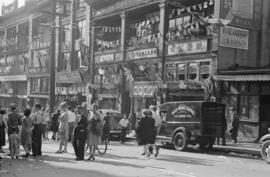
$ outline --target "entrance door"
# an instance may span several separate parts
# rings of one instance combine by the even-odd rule
[[[260,97],[260,137],[266,134],[267,133],[267,129],[270,128],[270,95],[265,95]]]

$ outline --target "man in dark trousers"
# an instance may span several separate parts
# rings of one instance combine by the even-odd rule
[[[82,110],[80,117],[78,119],[75,124],[75,127],[73,141],[73,145],[76,157],[75,161],[76,160],[84,160],[84,152],[87,135],[88,118],[87,120],[88,113],[86,107],[77,107],[77,108]]]
[[[35,156],[33,157],[42,155],[41,149],[42,145],[42,114],[43,116],[41,109],[41,105],[39,104],[35,104],[33,116],[32,114],[32,118],[34,127],[32,131],[32,155]]]
[[[15,105],[14,103],[10,105],[10,111],[11,111],[8,115],[7,123],[8,129],[8,137],[10,136],[13,131],[15,131],[17,135],[18,134],[19,134],[22,124],[22,116],[16,112],[16,103]],[[10,145],[9,148],[10,150]]]

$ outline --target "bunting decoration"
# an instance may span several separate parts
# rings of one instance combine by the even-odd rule
[[[120,33],[121,31],[121,27],[119,26],[115,27],[109,26],[102,26],[101,29],[102,27],[102,32],[109,33]]]

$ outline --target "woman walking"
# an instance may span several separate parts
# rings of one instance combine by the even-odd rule
[[[96,146],[101,144],[101,137],[103,130],[103,122],[101,116],[97,111],[98,110],[98,106],[95,104],[93,104],[91,108],[92,109],[92,113],[88,123],[88,146],[89,144],[90,158],[89,156],[88,160],[95,160],[95,152],[97,148],[98,147]]]
[[[155,142],[155,120],[152,118],[150,110],[143,110],[142,113],[143,113],[143,117],[139,122],[137,130],[137,134],[139,142],[138,143],[139,145],[143,145],[144,147],[144,154],[146,157],[150,156],[150,154],[148,150],[151,145],[153,149],[154,149],[156,153],[155,156],[157,156],[158,152],[156,146],[154,146]]]
[[[7,123],[5,117],[6,112],[5,109],[1,109],[0,112],[0,153],[4,153],[3,148],[4,145],[5,147],[5,134],[7,126]]]
[[[69,132],[68,119],[68,113],[67,104],[68,103],[64,102],[60,104],[60,108],[62,112],[59,119],[60,119],[59,129],[58,133],[59,141],[60,139],[59,150],[58,149],[57,153],[61,153],[65,152],[66,154],[67,150],[67,144],[69,136]],[[64,145],[64,149],[62,152],[62,148]]]
[[[26,153],[23,157],[27,157],[26,158],[30,155],[30,147],[32,143],[32,134],[33,122],[31,118],[29,117],[31,113],[31,110],[27,108],[28,109],[25,109],[24,113],[24,117],[22,123],[22,128],[21,139],[21,143]]]
[[[51,139],[54,140],[58,139],[57,138],[57,136],[56,138],[59,126],[59,122],[60,110],[56,110],[55,114],[54,112],[51,119],[51,130],[53,133],[53,135]]]

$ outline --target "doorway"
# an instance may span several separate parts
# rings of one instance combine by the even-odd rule
[[[270,129],[270,95],[262,95],[264,96],[260,96],[260,137],[266,134],[267,134],[268,130],[269,127]]]

